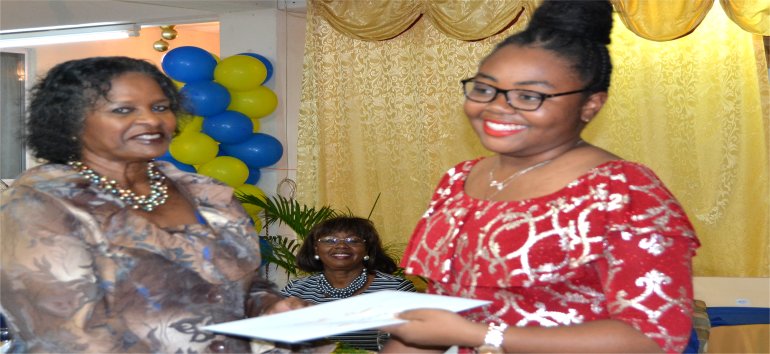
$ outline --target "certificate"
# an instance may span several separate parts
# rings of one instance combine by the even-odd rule
[[[489,301],[402,291],[386,290],[351,297],[287,312],[206,326],[202,329],[212,332],[277,342],[295,343],[348,332],[379,327],[406,322],[397,318],[397,314],[407,310],[423,308],[441,309],[457,312],[489,304]]]

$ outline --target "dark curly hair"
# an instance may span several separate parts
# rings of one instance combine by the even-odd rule
[[[346,216],[341,216],[328,219],[314,226],[310,231],[300,249],[296,258],[296,263],[299,269],[309,273],[322,271],[325,267],[321,261],[314,258],[316,241],[323,237],[340,232],[352,234],[360,237],[365,240],[366,250],[366,254],[371,258],[363,263],[368,272],[373,273],[379,271],[386,273],[391,274],[397,270],[396,262],[388,255],[384,251],[379,235],[374,225],[370,220],[358,217]]]
[[[510,45],[515,45],[523,47],[537,47],[549,50],[572,63],[572,67],[586,84],[586,94],[609,91],[612,64],[607,46],[610,42],[610,35],[613,24],[612,13],[612,4],[608,1],[556,1],[546,0],[535,11],[531,21],[525,30],[507,38],[496,46],[491,55],[501,48]]]
[[[181,108],[179,92],[173,82],[154,65],[148,61],[126,57],[93,57],[65,62],[53,67],[32,89],[27,121],[26,144],[32,150],[35,157],[54,163],[63,163],[80,159],[82,147],[77,137],[82,133],[85,118],[100,98],[106,98],[111,88],[111,81],[122,74],[133,72],[145,74],[156,81],[170,102],[170,109],[177,114]]]

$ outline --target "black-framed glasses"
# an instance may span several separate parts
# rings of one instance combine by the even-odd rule
[[[359,237],[347,237],[343,238],[332,236],[327,236],[318,239],[317,242],[322,245],[332,246],[342,242],[349,246],[359,246],[364,244],[365,240]]]
[[[504,90],[488,84],[478,81],[474,78],[470,78],[461,81],[465,97],[469,100],[481,103],[488,103],[494,100],[498,94],[503,94],[508,104],[515,109],[523,111],[534,111],[540,108],[545,100],[549,98],[573,94],[587,91],[587,87],[579,90],[550,94],[548,94],[536,91],[520,89],[514,89]]]

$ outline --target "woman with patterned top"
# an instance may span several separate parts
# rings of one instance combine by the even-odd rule
[[[34,88],[29,110],[27,141],[35,156],[48,162],[21,174],[0,201],[0,303],[13,331],[13,352],[168,352],[250,352],[249,341],[204,332],[202,326],[303,306],[294,299],[284,301],[276,289],[256,274],[260,262],[257,235],[239,202],[233,196],[233,189],[207,177],[178,170],[169,163],[152,161],[166,152],[175,127],[175,114],[180,108],[180,97],[172,81],[149,62],[123,57],[96,57],[65,62],[52,68]]]
[[[285,296],[295,297],[314,304],[328,302],[356,295],[370,293],[383,290],[416,291],[411,281],[392,275],[397,268],[396,262],[384,252],[378,233],[370,220],[357,217],[342,216],[325,220],[312,228],[301,247],[296,259],[297,266],[303,271],[314,274],[310,276],[290,281],[281,292]],[[388,338],[388,334],[375,329],[354,332],[328,337],[333,341],[341,342],[355,348],[373,351],[378,351]]]
[[[407,323],[386,328],[394,334],[384,352],[444,351],[448,346],[458,345],[463,352],[475,347],[480,352],[681,352],[691,332],[692,294],[691,260],[699,244],[684,210],[652,170],[582,141],[579,134],[604,105],[610,84],[611,64],[608,49],[612,24],[612,5],[606,1],[546,1],[536,10],[527,29],[504,40],[481,63],[475,76],[462,82],[466,99],[464,109],[482,144],[496,155],[460,163],[448,171],[438,185],[428,209],[416,227],[402,263],[408,273],[427,277],[429,293],[490,300],[492,304],[460,315],[445,311],[422,309],[400,314]]]

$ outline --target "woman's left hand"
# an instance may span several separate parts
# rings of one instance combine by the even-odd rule
[[[398,317],[409,322],[402,324],[385,327],[381,329],[409,344],[424,346],[447,346],[456,345],[474,347],[481,345],[486,332],[487,326],[478,323],[472,322],[457,314],[446,310],[428,309],[419,309],[402,312]]]
[[[265,310],[261,315],[266,315],[275,314],[279,313],[298,309],[306,307],[312,304],[306,301],[296,297],[288,297],[274,303]]]

